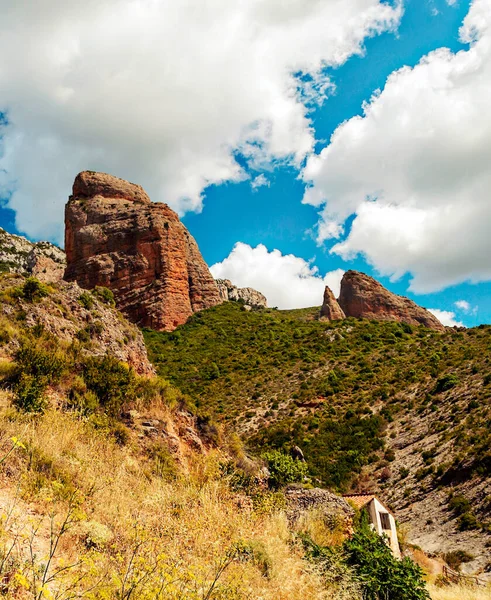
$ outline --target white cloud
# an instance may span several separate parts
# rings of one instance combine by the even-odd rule
[[[264,174],[261,174],[257,176],[251,181],[251,187],[255,192],[258,188],[263,187],[270,187],[270,181],[266,178]]]
[[[474,315],[477,314],[478,310],[478,306],[471,306],[471,305],[468,301],[464,300],[459,300],[454,303],[457,309],[465,313]]]
[[[364,107],[364,116],[352,118],[338,127],[328,146],[308,160],[302,177],[312,185],[306,191],[303,201],[321,208],[317,240],[339,239],[331,251],[345,258],[361,254],[382,274],[397,279],[405,273],[412,273],[411,290],[422,293],[436,290],[465,281],[477,282],[491,279],[491,238],[489,234],[491,173],[491,4],[488,0],[474,0],[460,31],[461,40],[471,47],[455,54],[444,48],[426,55],[415,68],[405,67],[391,74],[382,92],[378,91]],[[344,225],[349,215],[355,215],[351,230],[345,239]]]
[[[261,244],[254,248],[246,244],[238,242],[228,257],[212,266],[210,270],[215,278],[226,278],[239,287],[251,287],[263,293],[267,298],[269,306],[276,306],[282,309],[301,308],[321,305],[325,286],[328,285],[337,297],[340,289],[340,284],[344,271],[340,269],[329,272],[324,276],[320,275],[318,269],[302,258],[290,254],[285,256],[278,250],[269,251],[265,246]]]
[[[451,327],[456,326],[463,327],[464,325],[463,323],[456,320],[456,316],[454,312],[430,308],[429,310],[443,325]]]
[[[459,309],[465,312],[469,312],[471,308],[470,303],[464,300],[460,300],[455,302],[455,306]]]
[[[297,165],[313,147],[314,139],[307,103],[319,101],[330,84],[323,71],[324,67],[341,65],[353,53],[362,53],[365,38],[397,26],[403,7],[376,0],[245,0],[237,3],[226,0],[87,0],[81,3],[62,0],[0,0],[0,111],[8,112],[9,124],[3,131],[3,151],[0,147],[1,188],[16,189],[9,206],[17,211],[18,228],[35,237],[61,236],[62,208],[75,174],[82,169],[104,170],[142,184],[154,200],[165,201],[181,212],[201,209],[203,191],[208,184],[241,180],[245,177],[233,153],[240,150],[256,168],[282,160]],[[292,74],[302,72],[309,76],[302,90],[298,79]]]

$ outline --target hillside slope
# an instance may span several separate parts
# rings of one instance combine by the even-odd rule
[[[348,319],[330,324],[316,320],[318,309],[287,311],[265,310],[250,312],[242,310],[240,304],[229,303],[199,313],[172,333],[144,332],[149,354],[159,373],[194,398],[198,404],[238,429],[253,451],[261,452],[268,447],[288,449],[294,444],[302,448],[310,467],[311,475],[325,485],[344,491],[380,490],[410,528],[409,538],[436,552],[465,548],[477,556],[474,567],[487,568],[491,504],[490,500],[491,452],[490,408],[491,388],[491,326],[466,330],[448,329],[442,333],[398,323]]]

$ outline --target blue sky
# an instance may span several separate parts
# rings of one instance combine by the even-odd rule
[[[349,0],[344,6],[355,18],[370,8],[380,10],[376,24],[364,16],[363,27],[346,32],[347,43],[336,41],[345,21],[325,33],[313,24],[326,15],[285,15],[313,28],[305,43],[298,30],[299,56],[291,52],[291,28],[283,37],[274,37],[284,22],[268,13],[261,42],[278,40],[274,65],[257,73],[240,59],[240,47],[236,64],[203,63],[200,71],[223,69],[223,77],[211,86],[223,85],[223,94],[216,96],[207,87],[209,79],[190,69],[197,86],[179,105],[196,119],[191,132],[172,105],[151,124],[135,104],[134,127],[125,134],[124,113],[114,124],[88,119],[87,133],[81,130],[68,134],[78,114],[84,115],[90,99],[57,122],[59,111],[32,112],[39,120],[30,120],[31,104],[43,98],[56,102],[42,87],[19,91],[26,82],[18,81],[0,107],[12,124],[4,127],[3,161],[4,177],[0,225],[9,231],[26,233],[33,239],[46,238],[60,242],[62,203],[56,199],[67,180],[83,168],[103,170],[143,184],[154,199],[167,201],[179,211],[207,261],[216,276],[228,276],[240,285],[265,286],[279,305],[320,304],[323,284],[337,281],[342,271],[351,268],[372,274],[394,292],[408,296],[421,305],[449,313],[441,317],[471,326],[491,322],[491,278],[486,261],[479,258],[488,249],[480,239],[482,222],[489,218],[489,182],[476,175],[462,192],[445,205],[447,179],[458,156],[465,178],[483,147],[491,149],[491,139],[462,141],[457,126],[451,140],[456,152],[447,153],[449,124],[455,123],[453,115],[442,117],[445,107],[466,106],[460,98],[472,96],[461,82],[455,83],[456,52],[467,55],[472,44],[458,31],[471,8],[471,0],[405,0],[402,11],[396,2],[390,6],[394,13],[387,15],[387,5],[369,0]],[[264,88],[277,77],[276,66],[287,53],[289,64],[297,61],[302,72],[310,70],[318,86],[308,113],[288,98],[271,95],[271,108],[263,98],[250,92],[253,85]],[[470,209],[457,219],[464,227],[456,237],[454,221],[439,225],[458,206],[467,206],[478,188],[482,192],[481,215]],[[179,94],[180,88],[160,89],[156,82],[141,93],[151,115],[153,96]],[[98,49],[107,59],[107,77],[92,84],[97,91],[121,68],[112,60],[109,44]],[[398,130],[403,114],[412,133],[423,122],[422,134],[412,136],[408,144]],[[156,162],[154,171],[141,159],[146,145],[166,148],[148,158]],[[446,47],[450,54],[428,59],[426,68],[413,69],[425,55]],[[184,73],[197,55],[184,56],[182,52],[173,57]],[[64,86],[81,63],[80,53],[62,77]],[[241,89],[230,69],[243,69],[248,88]],[[362,107],[377,89],[382,91],[369,115]],[[408,73],[386,85],[388,76],[407,65]],[[49,164],[57,164],[52,180],[38,175]],[[237,112],[237,105],[249,93],[256,113],[247,106]],[[44,127],[22,152],[22,145],[42,121]],[[260,132],[274,109],[269,125],[274,134],[250,133],[255,128]],[[475,1],[474,13],[488,17],[484,3]],[[325,66],[322,70],[308,60],[318,52]],[[430,160],[423,167],[416,159],[429,151]],[[437,158],[433,180],[431,157],[439,151],[444,158]],[[409,162],[414,162],[418,177],[404,170]],[[150,134],[134,138],[135,128],[144,131],[147,126]],[[490,126],[490,111],[477,116]],[[452,85],[466,95],[452,98]],[[444,82],[428,92],[441,73]],[[92,128],[95,141],[92,147],[86,140]],[[183,28],[189,26],[189,15],[182,14]],[[422,87],[413,99],[406,91]],[[72,98],[68,92],[61,106],[66,107]],[[173,173],[182,170],[183,176],[173,181]],[[182,128],[183,143],[174,142]],[[486,68],[489,59],[477,53]],[[209,100],[208,113],[199,113]],[[203,164],[201,172],[188,166]],[[32,165],[33,182],[26,173]],[[150,27],[141,14],[142,27]],[[71,62],[57,58],[56,65]],[[434,102],[434,112],[424,110]],[[156,173],[163,170],[163,184]],[[372,214],[376,207],[381,221]]]

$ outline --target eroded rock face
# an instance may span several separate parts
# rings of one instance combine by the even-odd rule
[[[322,319],[325,319],[330,321],[344,319],[345,315],[334,295],[330,288],[326,285],[325,289],[323,302],[320,315]]]
[[[408,298],[391,293],[373,278],[363,273],[350,270],[345,273],[341,282],[341,290],[338,302],[347,317],[351,317],[404,322],[413,325],[423,325],[434,330],[445,331],[444,327],[437,318],[428,311],[416,304]]]
[[[177,216],[166,204],[152,203],[142,187],[106,174],[84,171],[76,177],[71,196],[65,208],[65,249],[67,257],[66,281],[76,281],[82,288],[91,289],[97,286],[108,287],[113,291],[117,306],[132,322],[158,330],[173,330],[195,312],[222,302],[218,288],[194,240]]]
[[[59,340],[68,344],[77,343],[82,356],[103,356],[107,353],[128,364],[140,375],[151,376],[156,373],[149,360],[141,331],[136,326],[125,319],[116,309],[102,301],[97,295],[89,294],[90,303],[81,303],[81,296],[84,291],[75,283],[60,281],[56,283],[51,282],[49,295],[38,302],[29,302],[19,297],[17,307],[7,302],[0,302],[0,316],[14,322],[19,307],[24,313],[23,323],[28,328],[40,326]],[[15,277],[0,278],[0,292],[12,287],[24,285],[25,280],[22,276]],[[19,347],[15,339],[7,347],[7,354],[15,352]]]
[[[34,243],[21,236],[11,234],[0,228],[0,271],[34,276],[44,282],[56,282],[62,279],[66,265],[65,254],[60,248],[48,242],[40,242]]]
[[[263,294],[249,287],[239,288],[231,283],[231,281],[227,279],[217,279],[216,281],[222,301],[243,301],[248,306],[255,308],[267,307],[267,299]]]

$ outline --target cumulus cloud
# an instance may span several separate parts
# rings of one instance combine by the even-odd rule
[[[251,188],[255,191],[261,187],[270,187],[270,181],[266,178],[264,174],[261,174],[257,176],[251,181]]]
[[[472,306],[468,301],[464,300],[459,300],[454,303],[454,304],[458,310],[459,310],[467,314],[473,314],[473,315],[477,314],[478,310],[478,306]]]
[[[308,111],[310,103],[319,101],[330,86],[324,67],[341,65],[352,54],[362,53],[365,38],[396,27],[402,12],[402,5],[373,0],[263,0],[190,2],[183,0],[87,0],[83,3],[60,0],[0,0],[0,111],[8,115],[8,123],[0,133],[0,190],[13,193],[8,205],[16,211],[18,228],[35,237],[60,237],[63,204],[75,174],[82,169],[104,170],[142,184],[155,200],[165,201],[180,212],[201,210],[204,189],[211,184],[244,179],[245,175],[235,158],[238,151],[256,169],[283,161],[298,166],[315,142]]]
[[[456,326],[462,327],[465,325],[461,322],[456,320],[456,316],[454,312],[430,308],[429,310],[443,325],[451,327]]]
[[[231,280],[234,284],[240,287],[251,287],[263,293],[267,298],[269,306],[276,306],[282,309],[302,308],[321,305],[325,286],[329,286],[337,297],[339,294],[340,284],[344,271],[340,269],[329,272],[323,276],[319,273],[318,268],[305,260],[292,254],[284,255],[278,250],[269,251],[264,245],[260,244],[254,248],[246,244],[238,242],[228,257],[212,266],[210,270],[215,278],[223,278]]]
[[[340,240],[330,250],[346,259],[361,254],[382,274],[397,279],[405,273],[413,274],[410,289],[418,293],[434,291],[465,281],[477,282],[491,279],[491,238],[489,234],[491,173],[491,4],[488,0],[474,0],[460,30],[460,39],[470,47],[455,54],[442,47],[424,57],[414,68],[404,67],[390,75],[383,90],[377,91],[364,107],[364,114],[349,120],[338,127],[327,146],[318,154],[310,157],[303,172],[303,179],[310,184],[302,201],[320,208],[320,220],[317,233],[319,243],[334,239]],[[353,214],[355,218],[347,235],[345,228],[346,220]]]

